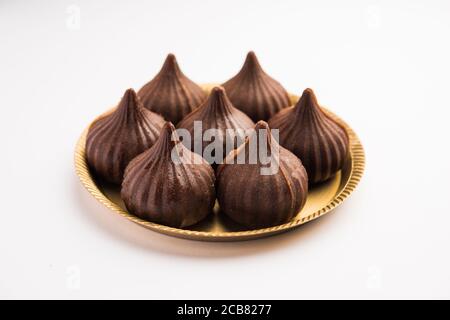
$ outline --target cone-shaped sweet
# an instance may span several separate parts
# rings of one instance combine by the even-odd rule
[[[171,123],[166,123],[157,142],[154,146],[131,161],[126,170],[122,185],[121,196],[128,210],[143,219],[173,227],[180,228],[192,225],[202,220],[212,211],[215,201],[215,177],[213,169],[202,157],[188,150],[180,141],[174,127]]]
[[[303,93],[301,97],[295,106],[282,110],[269,121],[269,126],[273,129],[279,129],[280,144],[291,151],[300,158],[308,173],[309,180],[311,184],[327,180],[334,175],[342,168],[347,158],[349,149],[349,139],[345,129],[321,110],[313,90],[307,88]]]
[[[243,144],[227,156],[224,164],[220,165],[217,170],[218,196],[221,211],[237,222],[249,228],[260,228],[274,226],[288,222],[299,212],[306,202],[308,187],[308,181],[306,172],[300,160],[293,154],[279,145],[272,135],[267,123],[260,121],[255,125],[255,130]]]
[[[230,99],[234,106],[247,114],[255,122],[262,120],[267,121],[273,115],[282,109],[290,105],[290,100],[287,92],[280,83],[269,76],[261,67],[254,52],[249,52],[242,68],[239,73],[222,85],[225,89]]]
[[[193,151],[198,153],[204,157],[210,164],[220,164],[225,156],[232,150],[236,148],[245,141],[245,131],[254,127],[253,121],[244,113],[233,106],[222,87],[214,87],[211,92],[207,100],[198,108],[185,117],[177,126],[180,129],[186,129],[189,133],[190,141],[183,141],[184,144]],[[211,135],[210,139],[204,134],[208,130]],[[193,129],[201,130],[201,136]]]
[[[120,184],[122,181],[125,168],[134,157],[151,147],[157,139],[160,131],[164,124],[164,119],[160,116],[144,108],[133,89],[128,89],[116,109],[111,113],[99,119],[93,123],[89,129],[86,142],[86,155],[88,164],[95,172],[98,176],[111,183]]]
[[[206,94],[202,88],[185,76],[180,69],[175,57],[173,54],[169,54],[166,59],[162,68],[156,76],[139,90],[138,94],[146,108],[157,113],[162,115],[166,120],[176,124],[185,116],[201,104],[206,98]]]

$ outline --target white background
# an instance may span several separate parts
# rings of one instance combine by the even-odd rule
[[[448,148],[450,105],[450,3],[446,1],[244,1],[94,1],[3,1],[0,5],[0,120],[1,145],[0,298],[390,298],[450,298],[450,229],[449,180],[450,155]],[[184,72],[196,82],[225,81],[238,71],[248,50],[255,50],[267,72],[284,84],[289,91],[300,94],[305,87],[313,87],[321,102],[345,119],[359,135],[366,149],[367,167],[361,184],[348,200],[333,213],[286,234],[261,240],[233,243],[206,243],[181,240],[153,233],[111,213],[85,191],[74,174],[73,153],[77,138],[93,118],[118,101],[127,87],[139,88],[158,71],[167,53],[174,51]]]

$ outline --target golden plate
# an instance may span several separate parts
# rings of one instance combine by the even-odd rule
[[[331,117],[345,127],[350,139],[350,155],[343,169],[333,178],[321,184],[310,189],[305,207],[290,222],[274,227],[252,230],[246,230],[223,215],[218,215],[218,205],[214,208],[214,213],[198,224],[185,229],[174,228],[146,221],[128,212],[120,198],[120,191],[118,187],[94,179],[88,168],[85,155],[85,147],[87,132],[89,127],[85,129],[78,141],[75,152],[75,166],[76,172],[84,186],[92,195],[96,199],[114,212],[144,227],[160,233],[187,239],[207,241],[233,241],[254,239],[272,235],[287,231],[320,217],[330,212],[344,201],[356,187],[362,176],[364,170],[365,160],[364,150],[356,134],[345,122],[328,110],[324,109]],[[204,90],[208,92],[214,85],[203,85]],[[291,95],[292,104],[298,101],[298,96]]]

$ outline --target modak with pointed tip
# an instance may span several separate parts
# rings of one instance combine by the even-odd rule
[[[291,151],[300,158],[307,171],[310,183],[312,184],[324,181],[335,175],[343,166],[348,156],[349,148],[349,139],[346,130],[339,124],[328,116],[321,108],[313,91],[308,88],[303,93],[296,105],[281,111],[272,118],[269,122],[269,126],[273,129],[279,129],[280,144],[284,147]]]
[[[204,157],[212,164],[220,164],[227,154],[244,142],[247,130],[254,127],[254,123],[246,114],[234,107],[228,98],[225,91],[222,87],[214,87],[211,92],[208,98],[203,104],[188,115],[178,124],[177,128],[185,129],[189,132],[190,140],[187,144],[183,141],[191,150],[197,152]],[[196,122],[201,123],[201,139],[196,140],[196,136],[194,128]],[[221,149],[221,154],[214,154],[219,149],[213,149],[210,153],[206,154],[208,146],[213,144]],[[211,141],[207,140],[204,133],[212,129]]]
[[[247,56],[244,64],[239,73],[226,82],[222,84],[226,91],[232,103],[239,109],[244,112],[255,122],[262,120],[267,121],[273,115],[290,105],[290,100],[287,92],[280,83],[268,75],[262,68],[254,52],[250,51]]]
[[[166,120],[176,124],[186,115],[192,111],[202,103],[206,98],[206,94],[203,89],[187,77],[181,70],[177,62],[175,55],[169,53],[159,73],[139,90],[138,94],[146,108],[163,116]]]
[[[166,123],[162,129],[160,137],[153,147],[133,159],[127,167],[122,185],[121,196],[128,210],[143,219],[173,227],[182,228],[195,224],[205,218],[213,209],[215,202],[215,175],[211,166],[200,156],[188,150],[180,141],[174,126],[170,123]]]
[[[100,118],[93,123],[90,127],[87,135],[86,146],[86,157],[89,165],[99,177],[109,182],[116,184],[121,184],[125,168],[134,157],[151,147],[156,141],[165,122],[162,117],[144,108],[138,97],[133,89],[128,89],[115,110],[107,115]]]
[[[308,190],[308,180],[306,172],[300,160],[288,150],[278,145],[268,126],[263,120],[255,125],[255,130],[242,145],[227,156],[224,163],[218,167],[217,174],[218,184],[217,191],[219,204],[222,212],[235,221],[249,228],[263,228],[283,224],[295,217],[305,204]],[[253,146],[257,146],[257,151]],[[266,155],[261,157],[261,153]]]

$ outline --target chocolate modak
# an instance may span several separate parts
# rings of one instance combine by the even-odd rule
[[[220,164],[227,154],[244,142],[246,134],[245,131],[254,127],[254,123],[246,114],[234,107],[228,98],[225,91],[222,87],[214,87],[211,92],[207,100],[199,107],[189,114],[178,124],[177,128],[182,129],[186,129],[189,134],[189,141],[182,141],[190,150],[198,153],[203,156],[211,164]]]
[[[133,89],[128,89],[125,93],[119,104],[113,112],[96,120],[90,127],[87,135],[86,146],[86,155],[88,164],[98,176],[109,182],[116,184],[121,184],[125,168],[132,159],[152,146],[158,138],[161,129],[165,122],[162,117],[144,108],[138,97]]]
[[[290,100],[287,92],[280,83],[268,75],[262,68],[254,52],[249,52],[242,68],[233,78],[222,84],[234,106],[244,112],[255,122],[261,120],[268,121],[271,116],[290,105]]]
[[[215,174],[211,166],[199,155],[188,150],[180,141],[174,126],[170,123],[165,123],[160,136],[154,146],[132,160],[126,169],[122,185],[121,196],[128,210],[132,213],[146,220],[177,228],[184,228],[203,220],[213,209],[215,202]]]
[[[176,58],[173,54],[169,54],[166,59],[159,73],[149,82],[142,87],[138,92],[138,94],[146,108],[163,116],[166,120],[176,124],[186,115],[192,111],[202,103],[206,98],[206,94],[203,89],[187,77],[181,70],[177,62]]]
[[[292,152],[300,158],[307,171],[309,180],[311,184],[317,183],[328,179],[335,175],[343,166],[348,156],[349,148],[349,139],[345,129],[325,113],[318,104],[314,91],[308,88],[303,93],[296,105],[281,111],[269,121],[269,126],[273,129],[279,129],[280,144]]]
[[[227,156],[224,163],[217,168],[217,195],[221,211],[235,221],[249,228],[261,228],[274,226],[288,222],[299,212],[306,202],[308,187],[308,180],[306,172],[300,160],[292,153],[278,144],[272,134],[266,122],[260,121],[255,125],[255,130],[243,144]]]

